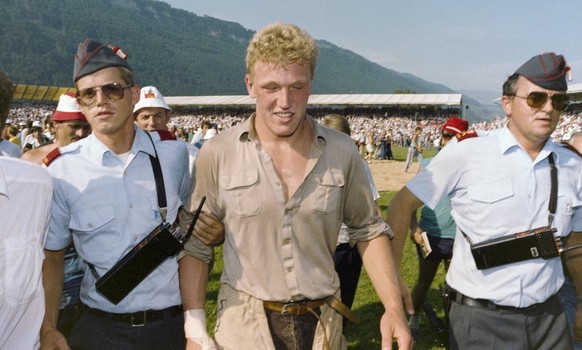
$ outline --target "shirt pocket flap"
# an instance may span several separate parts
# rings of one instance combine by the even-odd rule
[[[224,190],[222,194],[224,203],[228,209],[229,213],[235,216],[241,217],[249,217],[254,216],[260,212],[261,208],[261,202],[256,194],[257,186],[253,186],[258,182],[258,170],[251,170],[249,171],[241,171],[228,174],[219,177],[219,186]]]
[[[513,191],[510,183],[490,183],[488,184],[481,184],[470,186],[468,189],[468,197],[472,200],[479,202],[489,203],[493,203],[513,196]]]
[[[344,175],[342,171],[335,169],[331,169],[320,175],[315,177],[315,181],[319,184],[324,186],[343,187],[345,183]]]
[[[114,211],[113,206],[107,206],[105,207],[92,208],[84,209],[80,210],[73,213],[70,224],[70,229],[77,231],[84,231],[89,232],[97,229],[108,223],[114,219]]]
[[[251,170],[249,171],[243,171],[224,175],[220,176],[219,181],[220,187],[226,190],[230,190],[250,186],[256,183],[258,179],[258,172],[255,170]]]

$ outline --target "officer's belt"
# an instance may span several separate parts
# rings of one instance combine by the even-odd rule
[[[449,292],[452,301],[457,303],[463,305],[481,308],[492,310],[501,310],[518,312],[523,311],[527,311],[532,310],[544,304],[548,301],[556,296],[549,297],[545,302],[538,303],[525,307],[517,307],[501,305],[496,304],[489,300],[485,299],[477,299],[469,297],[457,291],[452,290]]]
[[[144,326],[150,323],[171,319],[183,313],[182,305],[177,305],[159,310],[147,310],[130,313],[111,313],[89,307],[89,306],[82,304],[82,310],[96,317],[108,319],[115,322],[122,323],[136,327]]]

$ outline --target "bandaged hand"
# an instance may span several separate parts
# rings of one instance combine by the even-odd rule
[[[193,350],[197,349],[206,350],[216,350],[217,348],[214,342],[207,333],[205,313],[204,309],[192,309],[184,312],[185,323],[184,325],[185,335],[187,339],[187,350]]]
[[[199,338],[196,340],[188,338],[187,340],[187,344],[186,349],[189,350],[199,350],[197,349],[206,350],[217,350],[217,348],[214,342],[211,338],[207,336],[205,339]]]

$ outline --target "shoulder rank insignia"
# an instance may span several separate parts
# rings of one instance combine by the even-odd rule
[[[176,136],[172,133],[170,131],[164,130],[155,130],[158,132],[161,141],[170,140],[176,140]]]
[[[477,137],[478,136],[477,132],[473,129],[465,131],[456,134],[457,141],[459,142],[469,138]]]
[[[48,167],[51,163],[61,155],[60,149],[59,148],[55,148],[50,152],[43,158],[43,164]]]

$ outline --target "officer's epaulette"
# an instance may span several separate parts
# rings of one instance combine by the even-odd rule
[[[577,154],[578,156],[582,157],[582,154],[574,147],[568,143],[566,142],[560,142],[559,145],[568,149]]]
[[[458,142],[471,138],[476,137],[478,136],[477,132],[473,129],[465,131],[456,134],[455,138],[456,137]]]
[[[60,147],[54,149],[46,155],[43,159],[43,164],[48,167],[52,162],[62,155],[72,152],[78,149],[79,147],[79,143],[75,142],[66,146]]]
[[[171,132],[166,130],[155,130],[158,132],[161,141],[170,140],[175,140],[177,139],[175,135]]]
[[[43,161],[43,164],[47,167],[56,159],[62,154],[59,148],[55,148],[44,157],[42,161]]]

